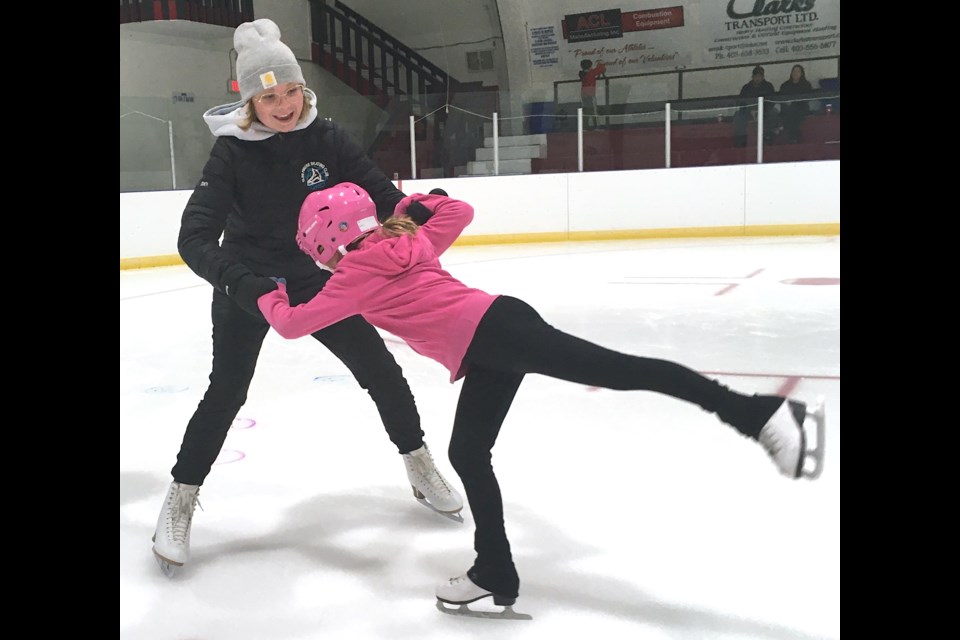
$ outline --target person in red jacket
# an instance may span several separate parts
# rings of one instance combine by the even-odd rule
[[[313,261],[335,271],[325,286],[311,301],[291,306],[285,284],[259,297],[257,304],[264,317],[281,336],[290,339],[308,335],[350,316],[362,315],[368,322],[406,341],[413,350],[446,366],[452,383],[463,378],[449,449],[450,462],[461,478],[475,522],[475,563],[467,572],[440,585],[436,591],[438,603],[462,605],[490,596],[497,605],[511,607],[519,594],[519,579],[505,530],[502,495],[492,465],[492,448],[525,374],[532,373],[607,389],[652,391],[690,402],[716,415],[742,435],[759,442],[784,476],[817,478],[822,467],[824,416],[822,404],[817,408],[777,395],[745,395],[678,363],[617,352],[560,331],[547,323],[530,305],[519,299],[471,288],[442,268],[439,259],[473,218],[473,206],[440,193],[410,195],[399,201],[393,216],[380,223],[375,202],[356,184],[342,183],[327,190],[308,195],[301,208],[297,243]],[[811,416],[817,425],[816,447],[809,447],[803,423]],[[805,468],[812,457],[814,469]]]
[[[594,129],[598,124],[599,120],[596,99],[596,86],[597,78],[605,73],[606,69],[605,64],[601,61],[594,68],[591,60],[587,59],[581,61],[581,71],[578,73],[581,81],[581,98],[584,116],[585,120],[589,118],[587,126]]]

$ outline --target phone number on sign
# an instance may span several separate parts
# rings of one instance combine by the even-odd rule
[[[799,45],[781,46],[776,48],[776,53],[796,53],[809,52],[830,49],[834,49],[837,43],[834,40],[829,42],[814,43]]]
[[[747,49],[740,51],[730,51],[726,53],[714,53],[716,60],[737,58],[742,57],[760,56],[769,55],[770,51],[767,47],[760,49]]]

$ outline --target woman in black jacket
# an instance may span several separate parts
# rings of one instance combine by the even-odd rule
[[[813,90],[811,85],[805,76],[805,71],[803,65],[795,64],[791,70],[790,77],[780,86],[779,97],[788,100],[780,102],[781,121],[790,142],[795,143],[800,142],[801,134],[801,123],[810,110],[808,100],[791,98],[800,95],[809,95]]]
[[[306,88],[301,69],[292,51],[280,41],[280,31],[273,21],[262,19],[240,25],[235,32],[236,66],[242,102],[215,107],[203,115],[216,140],[201,177],[183,212],[178,247],[185,264],[212,285],[213,360],[209,386],[188,424],[154,536],[154,555],[168,576],[188,560],[191,521],[199,490],[219,453],[232,423],[246,399],[263,340],[270,327],[256,306],[258,297],[277,287],[272,277],[284,278],[294,304],[311,300],[331,277],[299,250],[295,240],[300,206],[307,194],[343,182],[354,182],[367,190],[377,205],[377,216],[385,220],[404,196],[372,162],[346,132],[333,123],[317,117],[316,94]],[[427,506],[457,519],[463,504],[460,495],[437,470],[423,439],[419,415],[407,381],[377,331],[358,314],[311,335],[340,359],[375,402],[388,435],[403,457],[413,494]],[[323,402],[338,402],[333,396],[314,403],[318,409],[303,416],[319,423]],[[338,425],[317,424],[318,428],[333,429]]]

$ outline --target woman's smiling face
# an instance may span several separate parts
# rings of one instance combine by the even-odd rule
[[[288,132],[293,130],[297,125],[304,107],[304,85],[299,83],[285,83],[262,92],[252,98],[257,117],[261,123],[270,128],[279,132]]]

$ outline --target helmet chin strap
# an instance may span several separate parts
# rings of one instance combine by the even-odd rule
[[[350,251],[357,248],[361,242],[373,233],[376,229],[372,229],[367,231],[358,237],[348,245],[344,246],[341,246],[337,249],[341,252],[341,257],[345,255]]]
[[[315,262],[316,266],[323,270],[327,271],[332,273],[335,272],[335,267],[330,267],[325,263],[319,260]],[[338,261],[343,258],[346,254],[345,247],[341,246],[337,250]]]

